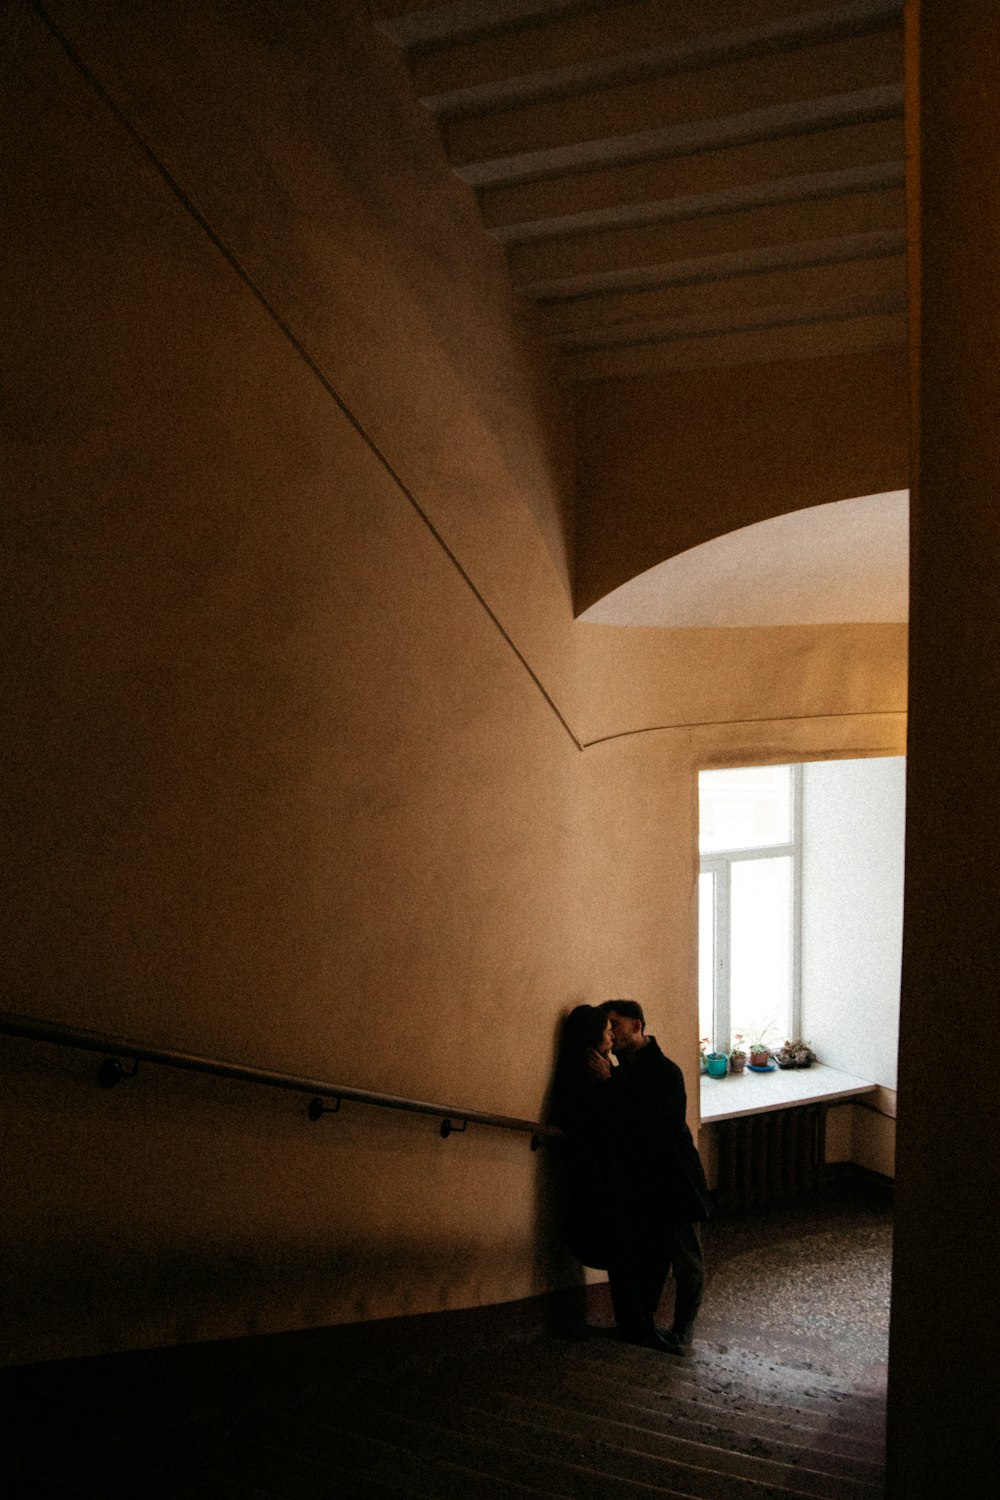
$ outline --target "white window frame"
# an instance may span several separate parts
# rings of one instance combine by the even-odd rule
[[[716,1052],[728,1054],[733,1046],[730,1016],[730,947],[731,869],[735,863],[782,857],[790,858],[792,865],[791,910],[790,915],[791,941],[790,1010],[789,1035],[795,1037],[801,1033],[801,898],[802,876],[801,844],[802,822],[802,765],[791,762],[791,841],[783,844],[771,844],[730,851],[714,851],[700,856],[699,873],[714,876],[713,931],[713,975],[714,979],[712,1045]]]

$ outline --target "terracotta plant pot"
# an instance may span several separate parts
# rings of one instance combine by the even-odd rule
[[[750,1056],[750,1064],[754,1067],[766,1067],[770,1060],[770,1053],[766,1050],[757,1052],[751,1051]]]

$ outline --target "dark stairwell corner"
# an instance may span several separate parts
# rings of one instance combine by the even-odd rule
[[[889,1189],[853,1178],[828,1184],[807,1200],[708,1224],[705,1237],[709,1282],[695,1356],[685,1360],[623,1345],[614,1340],[601,1287],[592,1289],[589,1337],[538,1329],[536,1308],[493,1309],[44,1364],[7,1370],[0,1383],[5,1418],[8,1496],[88,1496],[94,1500],[265,1497],[312,1500],[407,1496],[462,1500],[508,1496],[637,1497],[872,1497],[881,1496],[891,1234]]]

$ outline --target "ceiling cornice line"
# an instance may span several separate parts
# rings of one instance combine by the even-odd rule
[[[584,751],[619,740],[647,734],[686,732],[693,730],[807,722],[834,722],[858,719],[906,717],[908,709],[874,709],[821,714],[799,714],[684,722],[646,726],[616,732],[583,742],[581,747]]]

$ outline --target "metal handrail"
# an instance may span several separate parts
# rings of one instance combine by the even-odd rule
[[[136,1073],[140,1061],[295,1092],[313,1095],[308,1110],[309,1119],[317,1121],[326,1113],[338,1112],[342,1100],[441,1118],[440,1134],[446,1139],[452,1132],[464,1132],[469,1123],[530,1133],[532,1150],[536,1150],[542,1139],[562,1136],[557,1128],[524,1119],[434,1103],[345,1086],[325,1080],[264,1069],[250,1065],[151,1046],[130,1039],[0,1011],[0,1034],[105,1054],[97,1075],[101,1085],[107,1089]],[[127,1071],[121,1061],[123,1057],[132,1061],[133,1067]]]

